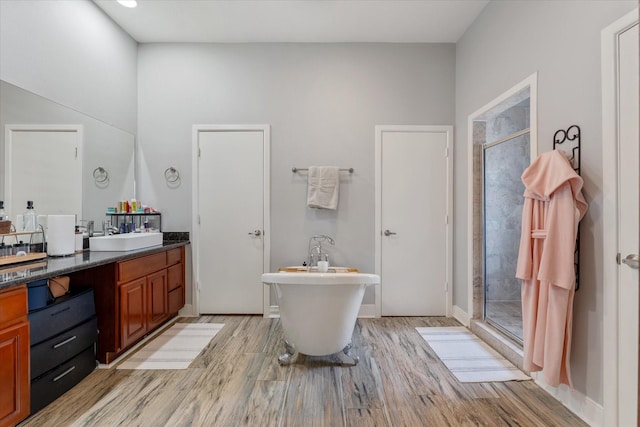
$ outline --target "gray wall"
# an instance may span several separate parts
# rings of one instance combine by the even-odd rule
[[[0,5],[0,79],[132,133],[136,132],[137,124],[136,107],[137,43],[101,11],[95,4],[87,0],[1,0]]]
[[[378,124],[416,124],[439,125],[454,123],[455,46],[451,44],[143,44],[139,50],[139,146],[141,150],[138,187],[142,202],[158,207],[163,213],[163,225],[167,231],[191,230],[192,181],[191,176],[192,124],[271,124],[271,267],[300,264],[306,256],[308,237],[321,232],[335,237],[336,245],[332,249],[332,263],[358,267],[364,271],[374,271],[374,126]],[[291,173],[291,166],[304,167],[317,164],[332,164],[356,169],[353,176],[343,175],[338,212],[310,210],[306,206],[306,175]],[[183,178],[180,188],[168,188],[162,173],[169,166],[177,167]]]
[[[491,2],[457,44],[456,61],[456,137],[454,189],[455,193],[455,235],[454,304],[463,309],[468,306],[467,259],[467,212],[469,208],[467,200],[467,119],[469,115],[534,72],[538,71],[538,145],[540,153],[552,149],[552,138],[556,130],[578,123],[582,132],[582,175],[585,181],[584,193],[591,207],[581,225],[581,287],[575,298],[571,365],[574,388],[602,405],[602,322],[603,316],[602,231],[601,92],[600,69],[600,30],[638,5],[636,1],[612,1],[501,1]]]

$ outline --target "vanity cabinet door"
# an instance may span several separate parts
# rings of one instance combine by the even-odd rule
[[[27,322],[23,322],[0,330],[0,382],[2,391],[0,395],[0,426],[7,426],[15,424],[29,415],[29,398],[30,390],[29,367],[29,326]]]
[[[168,316],[167,279],[167,270],[162,270],[158,272],[147,276],[148,298],[148,330],[151,330],[166,320]]]
[[[25,285],[0,292],[0,426],[13,426],[29,415],[30,380],[29,375],[30,357],[29,346],[29,324],[27,318],[27,291]]]
[[[120,318],[121,348],[125,348],[144,336],[148,330],[147,325],[147,279],[145,277],[123,284],[119,286],[120,300]]]

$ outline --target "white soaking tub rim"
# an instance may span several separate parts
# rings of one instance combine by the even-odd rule
[[[375,285],[380,283],[380,275],[364,273],[336,273],[332,272],[322,273],[313,271],[311,272],[287,272],[265,273],[262,276],[262,282],[266,284],[285,284],[308,285],[337,285],[352,284]]]

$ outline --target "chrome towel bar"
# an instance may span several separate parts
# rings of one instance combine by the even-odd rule
[[[295,173],[299,172],[300,171],[308,171],[308,168],[298,168],[294,166],[293,168],[292,166],[292,172]],[[341,168],[338,170],[347,172],[352,173],[354,172],[354,168]]]

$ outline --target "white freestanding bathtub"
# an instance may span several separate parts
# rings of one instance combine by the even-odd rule
[[[278,301],[281,321],[285,337],[285,353],[278,358],[282,365],[294,363],[298,353],[315,356],[335,354],[341,352],[340,357],[347,356],[352,359],[347,363],[356,364],[359,359],[350,354],[352,334],[366,287],[381,283],[378,275],[360,273],[279,272],[262,274],[263,283],[274,286]]]

